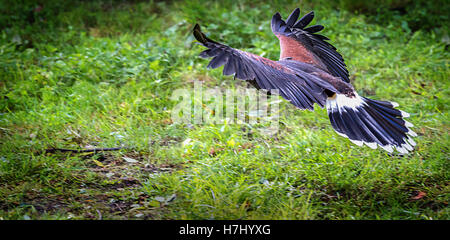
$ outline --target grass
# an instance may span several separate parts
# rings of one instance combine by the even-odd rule
[[[378,21],[384,15],[365,15],[339,8],[325,1],[296,3],[280,1],[272,6],[251,1],[232,4],[196,1],[158,2],[122,2],[104,1],[44,4],[41,11],[33,11],[37,5],[26,2],[4,10],[1,20],[0,57],[0,219],[449,219],[449,80],[448,24],[413,31],[407,27],[411,15],[389,12],[390,21]],[[314,112],[298,110],[286,102],[281,103],[280,130],[275,136],[261,133],[267,125],[248,126],[231,124],[211,125],[183,125],[171,123],[171,110],[177,102],[169,99],[175,89],[192,87],[193,80],[200,80],[208,87],[218,86],[223,89],[247,85],[230,77],[222,76],[221,69],[211,71],[206,69],[207,61],[197,57],[203,48],[195,44],[191,31],[195,23],[200,23],[211,37],[238,48],[273,59],[278,59],[278,42],[269,29],[271,16],[278,10],[285,17],[296,7],[301,7],[303,13],[314,9],[316,16],[314,22],[325,25],[324,33],[345,57],[355,87],[362,96],[399,102],[402,110],[410,113],[418,145],[415,151],[406,156],[390,155],[385,151],[356,146],[334,133],[324,109],[317,108]],[[127,147],[119,151],[90,153],[45,153],[45,149],[60,148],[119,147]]]

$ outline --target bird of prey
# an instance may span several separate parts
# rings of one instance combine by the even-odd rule
[[[200,53],[201,58],[212,58],[207,68],[217,68],[223,65],[223,75],[232,75],[236,78],[247,81],[257,88],[268,91],[276,89],[282,97],[300,109],[306,109],[313,110],[313,104],[315,103],[322,107],[326,106],[331,125],[338,134],[345,137],[358,146],[367,145],[374,150],[378,146],[391,153],[395,149],[402,154],[412,151],[416,144],[412,138],[418,135],[409,128],[414,125],[404,120],[409,114],[395,108],[399,105],[394,102],[375,100],[360,96],[350,83],[349,74],[343,59],[334,46],[327,42],[329,38],[317,33],[325,28],[321,25],[306,26],[314,19],[314,12],[310,12],[299,19],[300,11],[297,7],[284,22],[279,12],[274,15],[271,22],[272,31],[279,40],[280,44],[280,59],[275,61],[247,52],[236,49],[210,39],[201,32],[200,26],[196,24],[193,30],[194,37],[207,49]]]

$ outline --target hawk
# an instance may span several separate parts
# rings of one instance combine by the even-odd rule
[[[314,12],[310,12],[299,19],[300,11],[297,7],[284,22],[279,12],[274,15],[271,22],[272,33],[279,39],[280,47],[280,59],[275,61],[247,52],[236,49],[210,39],[201,30],[197,23],[193,30],[194,37],[207,49],[200,53],[201,58],[212,58],[207,67],[212,69],[223,66],[223,75],[232,75],[236,78],[247,81],[257,88],[268,91],[276,89],[282,97],[300,109],[314,110],[314,103],[326,108],[332,126],[337,133],[360,147],[364,144],[373,149],[379,146],[390,153],[396,150],[402,154],[412,151],[416,144],[412,138],[418,135],[409,128],[414,125],[404,120],[409,114],[395,108],[399,105],[394,102],[374,100],[358,95],[350,82],[347,67],[342,56],[337,52],[335,47],[328,42],[329,38],[317,33],[325,28],[321,25],[307,26],[314,19]]]

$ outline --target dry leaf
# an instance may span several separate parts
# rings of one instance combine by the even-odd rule
[[[101,167],[105,167],[102,163],[97,160],[93,159],[93,161],[97,166]]]
[[[138,161],[132,158],[126,157],[122,157],[125,161],[130,163],[134,163],[138,162]]]
[[[411,199],[416,200],[422,199],[422,198],[426,196],[426,193],[421,191],[418,191],[417,195],[411,198]]]

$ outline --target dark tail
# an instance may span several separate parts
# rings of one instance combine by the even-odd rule
[[[359,146],[366,145],[374,149],[378,146],[389,152],[393,152],[394,147],[401,153],[405,154],[412,150],[416,144],[412,138],[418,135],[408,128],[414,126],[402,118],[410,117],[408,113],[395,109],[399,105],[394,102],[372,100],[361,96],[355,93],[355,97],[348,97],[342,94],[336,94],[327,100],[327,110],[332,125],[338,134],[348,138],[354,143]]]

